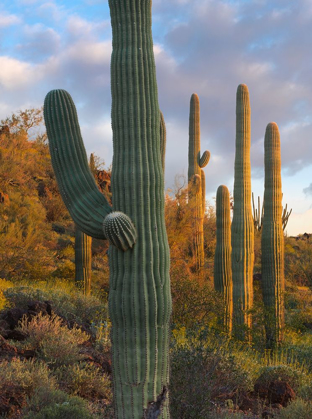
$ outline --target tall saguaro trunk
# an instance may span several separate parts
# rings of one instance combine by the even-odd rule
[[[142,418],[144,409],[152,408],[152,405],[168,386],[169,376],[169,322],[171,311],[171,301],[169,277],[169,251],[164,218],[164,181],[160,148],[160,118],[151,26],[151,0],[109,0],[113,37],[113,47],[111,63],[112,115],[113,143],[114,152],[111,184],[112,192],[113,210],[122,211],[132,219],[137,231],[137,241],[133,249],[125,253],[111,247],[109,256],[111,273],[109,301],[109,308],[113,326],[112,332],[115,403],[118,418]],[[168,402],[163,405],[163,418],[169,418]]]
[[[265,309],[265,318],[266,338],[267,348],[271,349],[282,340],[284,321],[284,290],[285,286],[284,273],[284,240],[282,214],[282,192],[280,138],[278,127],[276,123],[269,123],[266,129],[264,149],[265,153],[264,159],[265,165],[264,213],[262,227],[262,236],[261,240],[262,250],[262,290]]]
[[[233,289],[232,278],[231,255],[231,229],[230,206],[230,195],[227,187],[223,185],[219,185],[217,192],[216,203],[216,215],[217,235],[214,266],[214,284],[215,290],[223,295],[224,301],[224,315],[222,320],[223,322],[224,329],[227,333],[231,333],[232,325],[233,303]]]
[[[188,173],[189,205],[193,214],[193,253],[195,260],[195,270],[198,271],[204,266],[204,245],[203,222],[205,207],[205,174],[202,169],[208,164],[210,157],[210,153],[206,150],[201,157],[200,152],[200,105],[198,95],[194,93],[191,97],[190,105],[189,128],[189,144],[188,161],[189,159]]]
[[[240,339],[248,339],[251,325],[251,315],[248,311],[252,308],[253,302],[253,277],[254,255],[254,227],[251,204],[251,177],[250,154],[251,141],[250,126],[250,112],[249,93],[246,85],[242,84],[238,86],[236,101],[236,145],[235,162],[234,185],[234,205],[232,225],[232,267],[233,289],[233,333]]]

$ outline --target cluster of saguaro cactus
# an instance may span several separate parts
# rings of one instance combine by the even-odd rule
[[[188,175],[189,204],[193,213],[193,253],[195,260],[195,268],[197,272],[204,266],[204,246],[203,221],[205,210],[205,175],[202,169],[208,164],[210,157],[209,151],[205,151],[201,157],[200,150],[200,105],[198,95],[194,93],[191,97],[190,104],[189,129],[189,147],[188,158],[189,160]]]
[[[225,332],[231,333],[232,323],[233,299],[232,268],[231,265],[231,235],[230,198],[228,189],[225,185],[220,185],[217,191],[216,204],[216,218],[217,232],[214,265],[214,284],[215,290],[221,293],[224,299],[224,315],[222,320]]]
[[[284,240],[282,216],[282,193],[281,168],[280,137],[278,127],[276,123],[269,123],[266,129],[264,146],[265,154],[264,158],[265,170],[264,210],[261,241],[262,253],[262,290],[265,309],[265,323],[267,348],[270,349],[282,340],[282,334],[284,323]]]
[[[250,128],[250,112],[249,93],[246,85],[240,84],[237,90],[236,115],[236,143],[235,162],[234,185],[234,204],[232,226],[232,268],[233,290],[233,329],[234,333],[238,338],[243,339],[248,338],[248,331],[251,326],[251,316],[250,312],[253,302],[253,276],[254,254],[254,225],[252,216],[251,201],[251,177],[250,154],[251,141]]]
[[[258,198],[258,210],[255,209],[254,198],[252,194],[253,212],[253,218],[251,208],[250,151],[250,109],[248,88],[244,85],[239,85],[237,92],[236,125],[236,142],[233,219],[230,233],[230,209],[229,194],[226,186],[219,186],[217,193],[217,241],[215,257],[214,278],[215,289],[224,295],[226,316],[230,316],[232,312],[232,301],[230,297],[231,278],[233,287],[233,333],[240,339],[250,339],[251,316],[250,311],[253,299],[254,228],[262,232],[261,240],[262,254],[262,290],[265,309],[265,323],[267,347],[271,348],[281,341],[284,324],[284,238],[283,232],[291,212],[287,212],[287,204],[283,211],[282,206],[280,140],[278,128],[275,123],[268,124],[265,135],[265,187],[262,213],[260,209],[260,198]],[[225,317],[229,331],[230,319]],[[228,244],[231,239],[232,247]]]
[[[262,211],[261,209],[260,198],[258,195],[258,208],[255,207],[254,199],[254,195],[252,192],[253,217],[255,230],[260,231],[261,231],[263,221],[264,209],[264,204],[262,207]],[[289,212],[287,208],[287,202],[284,209],[282,206],[282,226],[284,231],[288,223],[289,218],[292,212],[291,208]]]
[[[74,105],[69,95],[63,91],[52,91],[46,97],[44,111],[51,152],[52,162],[64,201],[74,220],[82,231],[93,237],[109,239],[111,245],[109,249],[110,281],[109,309],[112,326],[112,353],[115,411],[116,417],[126,419],[156,417],[169,418],[168,396],[169,366],[169,321],[171,313],[171,299],[169,275],[169,251],[164,218],[164,180],[161,153],[160,120],[151,27],[151,0],[109,0],[113,33],[113,49],[111,63],[113,149],[112,188],[112,209],[98,189],[89,169]]]

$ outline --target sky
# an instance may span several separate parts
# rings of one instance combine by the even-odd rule
[[[218,186],[224,183],[233,194],[235,145],[235,108],[237,86],[243,82],[249,87],[251,110],[251,149],[252,189],[256,197],[263,196],[264,182],[264,136],[266,125],[273,120],[279,125],[281,140],[283,201],[292,211],[286,230],[289,236],[305,232],[312,233],[312,0],[153,0],[153,34],[160,108],[164,114],[167,130],[166,171],[166,187],[174,190],[176,177],[187,176],[188,160],[188,129],[190,96],[194,93],[199,94],[201,111],[201,150],[210,150],[211,158],[205,169],[207,199],[213,206]],[[0,120],[20,110],[41,107],[49,90],[59,88],[66,89],[72,96],[76,104],[87,153],[95,152],[109,166],[112,160],[112,137],[110,115],[111,98],[110,83],[111,30],[108,0],[1,0],[0,9]]]

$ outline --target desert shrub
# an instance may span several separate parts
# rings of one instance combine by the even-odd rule
[[[84,419],[92,419],[92,416],[88,409],[85,401],[78,397],[68,395],[62,391],[58,390],[49,390],[43,387],[35,392],[33,396],[29,399],[28,406],[24,410],[23,419],[71,419],[75,418]]]
[[[221,319],[223,315],[223,301],[222,296],[215,292],[211,283],[207,278],[203,279],[199,279],[196,275],[186,271],[182,265],[176,265],[171,268],[171,285],[173,305],[172,323],[176,326],[186,326],[188,329],[193,328],[199,324],[212,328],[222,329],[218,319]]]
[[[205,417],[209,417],[217,401],[233,398],[235,402],[239,402],[241,396],[247,393],[252,387],[253,382],[252,377],[247,370],[243,368],[245,362],[239,362],[239,359],[223,350],[221,342],[214,341],[211,345],[204,345],[200,340],[196,343],[188,344],[183,344],[172,349],[171,358],[171,382],[170,389],[171,411],[173,417],[199,419]]]
[[[17,358],[13,358],[11,362],[5,361],[0,362],[0,415],[7,415],[4,417],[11,417],[18,413],[20,409],[27,405],[27,398],[32,396],[35,391],[42,386],[46,387],[48,389],[53,389],[55,385],[55,380],[49,373],[48,367],[44,363],[31,361],[22,361]]]
[[[94,344],[95,349],[103,353],[106,353],[110,351],[111,347],[111,340],[110,336],[111,328],[111,322],[109,320],[105,321],[95,322],[91,323],[90,331],[95,339]]]
[[[290,404],[285,408],[280,410],[278,414],[276,416],[277,419],[292,419],[296,418],[305,419],[310,419],[312,416],[312,403],[308,401],[305,401],[300,399],[296,399]]]
[[[82,363],[80,364],[74,364],[59,369],[56,373],[58,378],[68,393],[92,400],[93,399],[105,399],[110,400],[112,396],[110,378],[97,367],[90,364]]]
[[[21,308],[27,308],[27,304],[32,300],[45,301],[50,300],[52,302],[53,309],[55,313],[69,321],[73,321],[79,324],[89,324],[92,322],[98,322],[107,318],[107,305],[94,296],[84,296],[81,292],[63,284],[58,284],[53,288],[46,285],[42,284],[42,290],[40,287],[26,286],[19,286],[5,290],[4,293],[5,298],[9,301],[12,306],[17,306]]]
[[[49,364],[55,367],[62,365],[67,365],[73,362],[77,362],[81,359],[81,355],[79,353],[79,346],[90,338],[87,334],[76,327],[69,329],[62,319],[56,315],[49,316],[45,316],[40,313],[29,320],[24,316],[17,329],[27,334],[27,339],[21,343],[24,348],[35,350],[38,358],[43,360]]]
[[[26,360],[22,361],[18,358],[13,358],[11,362],[3,361],[0,364],[0,394],[8,385],[16,385],[22,387],[27,394],[31,394],[35,389],[41,386],[44,386],[48,388],[53,388],[55,385],[55,380],[50,373],[47,365],[42,362],[36,362],[33,360]]]
[[[259,372],[260,374],[256,382],[267,389],[272,381],[285,381],[290,385],[292,389],[297,390],[299,386],[300,382],[300,375],[298,371],[297,371],[289,365],[275,365],[271,366],[262,367]]]

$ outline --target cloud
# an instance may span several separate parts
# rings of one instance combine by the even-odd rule
[[[3,28],[19,24],[21,22],[20,18],[15,15],[11,14],[2,13],[0,16],[0,28]]]
[[[8,57],[4,56],[0,57],[0,86],[1,90],[5,89],[8,91],[17,91],[22,88],[29,87],[34,83],[40,81],[43,75],[40,68],[32,65],[26,62],[24,62]]]
[[[312,195],[312,183],[309,183],[311,184],[307,187],[303,189],[303,192],[304,194],[310,196],[308,195]]]

